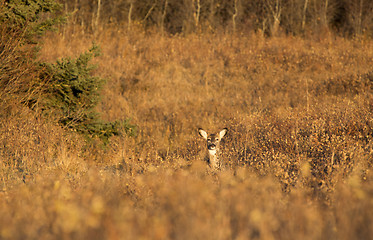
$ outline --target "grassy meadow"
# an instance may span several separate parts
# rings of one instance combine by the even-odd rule
[[[171,36],[135,28],[130,32],[109,27],[90,34],[67,27],[58,33],[50,33],[45,36],[39,59],[51,62],[63,57],[76,56],[90,48],[93,41],[101,47],[101,56],[94,59],[97,68],[94,73],[106,80],[98,110],[102,118],[108,121],[128,119],[138,127],[136,137],[114,136],[106,147],[95,141],[87,142],[82,136],[66,129],[22,106],[13,106],[19,110],[0,113],[0,239],[270,239],[372,239],[373,234],[373,40],[368,38],[348,39],[324,33],[307,37],[280,36],[268,38],[259,33],[233,34],[220,32]],[[205,161],[205,142],[197,133],[198,126],[213,132],[225,127],[230,130],[222,143],[224,169],[217,172],[211,171]]]

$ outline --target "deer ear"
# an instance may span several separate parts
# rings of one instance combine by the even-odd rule
[[[225,128],[219,132],[219,136],[221,140],[226,134],[228,130],[229,129]]]
[[[200,128],[198,130],[200,136],[206,140],[207,140],[207,136],[208,136],[207,132]]]

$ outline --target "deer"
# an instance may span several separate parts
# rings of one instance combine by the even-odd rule
[[[220,132],[212,134],[208,134],[206,131],[199,127],[198,131],[199,135],[207,142],[208,162],[211,168],[215,170],[217,170],[221,169],[221,159],[219,159],[220,151],[220,143],[222,139],[226,134],[228,130],[227,128],[222,129]]]

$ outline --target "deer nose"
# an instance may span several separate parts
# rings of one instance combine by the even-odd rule
[[[213,150],[217,147],[216,146],[215,144],[212,144],[208,145],[208,147],[209,150]]]

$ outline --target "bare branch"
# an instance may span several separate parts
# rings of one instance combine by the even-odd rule
[[[142,21],[143,21],[143,22],[147,20],[147,18],[148,18],[155,7],[157,3],[157,1],[155,1],[145,16]]]

